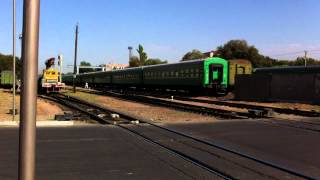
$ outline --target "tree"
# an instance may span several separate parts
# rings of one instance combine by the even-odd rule
[[[5,55],[0,53],[0,72],[6,70],[12,70],[12,64],[13,56],[11,55]],[[22,61],[21,62],[20,58],[16,57],[16,72],[17,78],[20,78],[21,77]]]
[[[230,41],[223,45],[224,46],[219,46],[217,49],[217,53],[219,57],[226,59],[246,59],[250,60],[254,67],[259,67],[272,66],[272,63],[276,60],[269,58],[271,57],[265,57],[259,53],[258,49],[253,46],[248,45],[248,43],[244,40],[230,40]]]
[[[83,73],[92,72],[96,70],[92,68],[80,68],[79,71],[79,73]],[[80,64],[80,66],[91,66],[91,63],[86,61],[81,61]]]
[[[303,57],[299,57],[294,61],[292,63],[293,65],[298,66],[304,66],[305,64],[305,58]],[[307,65],[320,65],[320,61],[318,61],[312,58],[307,58],[306,61]]]
[[[182,61],[192,60],[204,58],[204,54],[200,51],[196,49],[192,50],[192,51],[187,53],[183,56]]]
[[[80,64],[80,66],[91,66],[91,63],[86,61],[81,61]]]
[[[147,60],[148,57],[146,52],[144,52],[144,49],[142,45],[140,43],[137,50],[137,51],[139,55],[139,58],[140,66],[143,66],[144,65],[146,60]]]
[[[162,60],[158,58],[154,59],[150,58],[151,59],[148,59],[145,63],[146,66],[151,65],[162,64],[166,64],[167,63],[166,59],[165,61],[162,61]]]
[[[132,56],[129,61],[129,67],[136,67],[140,66],[140,61],[138,57],[136,56]]]

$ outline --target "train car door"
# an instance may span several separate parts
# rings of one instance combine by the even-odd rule
[[[209,70],[210,68],[209,75],[209,83],[212,84],[221,84],[221,83],[223,79],[223,65],[219,64],[211,64]]]
[[[236,71],[235,75],[240,74],[245,74],[245,67],[244,67],[240,65],[236,64]]]

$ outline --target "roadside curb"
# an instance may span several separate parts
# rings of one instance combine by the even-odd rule
[[[49,127],[53,126],[51,127],[58,126],[71,126],[75,125],[75,122],[73,121],[37,121],[36,124],[37,127]],[[19,121],[0,121],[0,127],[3,126],[19,126]]]

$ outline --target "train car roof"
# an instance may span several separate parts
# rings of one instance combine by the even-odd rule
[[[217,57],[211,57],[213,58],[198,59],[194,60],[182,61],[174,63],[162,64],[153,65],[145,66],[135,67],[123,69],[120,69],[108,71],[100,71],[92,72],[77,74],[78,75],[87,75],[100,73],[115,72],[119,72],[129,70],[135,70],[147,68],[156,67],[172,65],[181,64],[193,63],[198,62],[202,62],[209,59],[213,59],[217,58],[225,60],[225,59]]]
[[[192,60],[182,61],[173,63],[163,64],[152,65],[146,66],[142,66],[142,68],[156,67],[163,66],[171,65],[182,64],[193,63],[197,62],[201,62],[211,59],[217,59],[215,58],[220,59],[226,60],[225,59],[217,57],[213,57],[211,58],[207,58]]]
[[[251,61],[250,61],[246,59],[231,59],[227,60],[230,62],[234,62],[246,64],[252,64]]]
[[[319,72],[320,74],[320,65],[315,65],[311,66],[293,66],[281,67],[263,68],[255,68],[253,72],[256,73],[279,73],[296,72],[301,72],[306,73],[311,72],[309,73]]]

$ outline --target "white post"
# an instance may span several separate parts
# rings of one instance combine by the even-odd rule
[[[62,82],[62,67],[63,57],[60,53],[58,56],[59,67],[60,69],[60,73],[59,80],[61,84]]]
[[[305,52],[304,63],[305,68],[307,65],[307,51],[303,51]]]
[[[15,68],[16,60],[16,0],[13,0],[13,69],[12,73],[13,83],[13,95],[12,114],[12,118],[13,122],[15,120],[16,108],[15,94],[16,94],[15,88],[16,86],[16,66]]]

